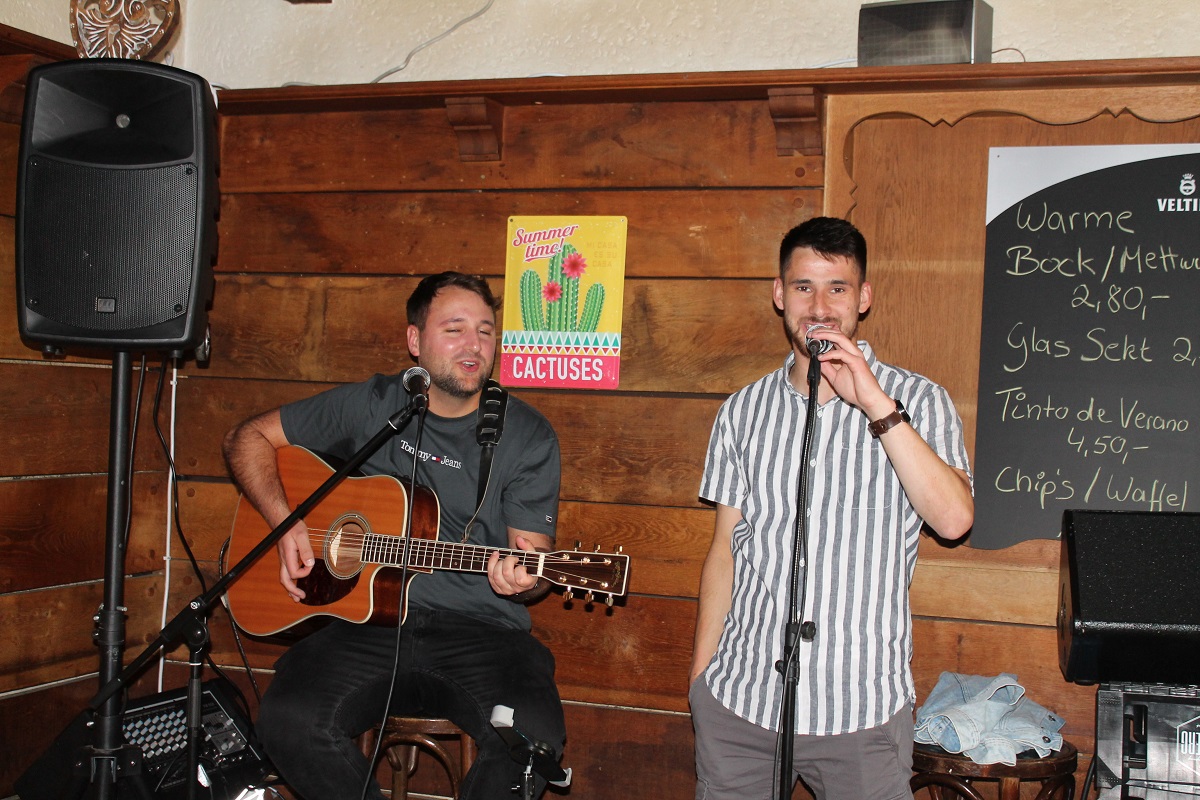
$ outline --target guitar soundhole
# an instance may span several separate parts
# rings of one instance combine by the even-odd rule
[[[348,513],[336,520],[332,526],[324,548],[324,559],[330,573],[336,577],[345,579],[355,575],[362,569],[365,536],[371,531],[365,518],[355,513]]]

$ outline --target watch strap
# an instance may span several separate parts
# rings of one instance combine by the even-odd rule
[[[896,410],[884,417],[868,424],[868,429],[873,439],[878,439],[881,435],[902,422],[911,422],[911,419],[900,400],[895,400]]]

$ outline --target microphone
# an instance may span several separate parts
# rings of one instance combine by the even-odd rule
[[[569,768],[565,769],[560,765],[552,747],[542,742],[532,739],[515,727],[514,720],[514,710],[510,707],[502,705],[495,705],[489,722],[509,747],[512,758],[518,762],[527,765],[527,771],[531,768],[553,785],[564,788],[570,784],[572,772]]]
[[[428,408],[428,396],[431,379],[428,371],[420,366],[414,366],[405,371],[402,380],[402,384],[411,397],[411,401],[414,405],[418,405],[422,408]]]
[[[823,329],[830,329],[832,326],[825,324],[816,324],[809,327],[806,333],[805,340],[805,345],[808,352],[811,357],[816,357],[828,352],[833,349],[835,345],[829,340],[811,338],[811,333],[816,330]]]

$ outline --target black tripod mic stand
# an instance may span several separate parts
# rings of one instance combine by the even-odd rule
[[[197,799],[202,694],[201,677],[203,657],[209,643],[207,618],[213,606],[250,565],[271,548],[295,524],[306,516],[333,489],[360,467],[392,437],[400,432],[416,414],[424,414],[428,398],[415,394],[406,407],[393,415],[375,435],[237,563],[233,566],[207,591],[195,598],[166,625],[155,639],[121,672],[102,684],[101,690],[88,703],[90,709],[118,707],[114,725],[120,724],[118,691],[125,687],[164,647],[185,641],[189,650],[189,675],[186,706],[188,769],[188,800]],[[103,800],[107,797],[105,786],[101,786],[99,797]],[[114,391],[114,409],[117,404]]]

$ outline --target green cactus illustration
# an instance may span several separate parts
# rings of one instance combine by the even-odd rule
[[[577,329],[580,276],[571,277],[563,273],[564,276],[562,280],[563,294],[561,299],[563,318],[563,330],[573,331]],[[562,273],[562,266],[569,256],[578,252],[575,247],[568,243],[562,249],[554,258],[559,261],[559,269]]]
[[[566,317],[564,311],[564,305],[560,294],[559,299],[547,302],[547,329],[554,331],[562,331],[566,329]],[[563,256],[561,251],[550,258],[548,266],[547,285],[555,284],[563,288],[563,277],[562,268]]]
[[[528,269],[522,275],[520,281],[520,305],[523,327],[525,331],[541,330],[545,329],[545,322],[542,299],[542,285],[540,275],[534,269]]]
[[[564,262],[579,251],[568,243],[549,260],[545,285],[537,271],[529,269],[522,273],[519,288],[522,323],[526,331],[595,332],[598,326],[605,295],[604,286],[594,283],[587,291],[582,312],[579,311],[579,294],[581,277],[585,264],[580,256],[571,270],[579,274],[566,275],[563,268]],[[543,286],[557,285],[561,291],[555,300],[546,300]]]
[[[604,285],[596,283],[592,285],[587,292],[582,313],[578,325],[578,330],[582,332],[595,332],[598,326],[605,295]]]

